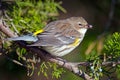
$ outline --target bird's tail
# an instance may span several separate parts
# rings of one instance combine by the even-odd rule
[[[35,42],[39,39],[35,36],[29,35],[25,35],[18,37],[8,38],[5,40],[10,41],[26,41]]]

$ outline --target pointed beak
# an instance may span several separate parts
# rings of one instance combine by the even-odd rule
[[[93,27],[94,26],[88,24],[84,27],[88,29]]]

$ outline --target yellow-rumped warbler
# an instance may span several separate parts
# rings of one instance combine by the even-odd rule
[[[52,55],[57,56],[63,56],[69,53],[79,45],[83,39],[86,32],[88,28],[92,28],[92,26],[88,24],[84,18],[80,17],[72,17],[70,18],[66,18],[68,19],[54,21],[50,23],[43,29],[36,32],[31,35],[24,35],[20,37],[8,38],[8,40],[19,41],[17,40],[29,41],[33,41],[34,43],[28,46],[41,46],[41,47]]]

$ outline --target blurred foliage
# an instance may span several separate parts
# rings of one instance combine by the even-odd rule
[[[48,62],[42,62],[41,66],[40,64],[40,69],[38,73],[39,76],[41,72],[42,73],[43,73],[45,77],[49,78],[48,77],[49,72],[52,76],[52,78],[57,78],[57,79],[61,77],[61,75],[66,71],[64,69],[59,67],[57,64]],[[50,69],[51,67],[51,71]]]
[[[107,37],[109,38],[105,39],[104,46],[102,52],[104,54],[100,54],[98,55],[97,51],[94,49],[87,58],[87,61],[92,62],[92,65],[91,65],[86,68],[90,75],[94,78],[96,79],[94,80],[99,80],[104,76],[106,75],[108,78],[106,79],[114,79],[113,75],[111,75],[116,73],[116,72],[118,73],[118,77],[119,77],[120,67],[119,63],[117,66],[117,64],[113,64],[113,67],[112,65],[110,66],[102,66],[102,62],[112,62],[110,61],[119,62],[120,60],[120,33],[116,32],[111,36],[109,36]]]
[[[105,43],[103,52],[106,54],[106,61],[112,61],[119,62],[120,60],[120,33],[116,32],[106,40]],[[116,69],[116,70],[118,74],[117,74],[120,80],[120,65],[115,65],[114,69]]]
[[[117,33],[117,32],[113,34],[111,38],[110,36],[105,42],[104,48],[103,52],[107,54],[105,55],[109,58],[107,58],[110,62],[110,60],[113,61],[118,61],[120,57],[120,33]]]
[[[94,49],[88,57],[87,56],[87,61],[93,64],[87,67],[86,68],[87,71],[86,71],[90,76],[94,78],[94,80],[100,80],[100,79],[103,75],[101,63],[102,63],[102,61],[97,53],[96,49],[95,51]]]
[[[24,0],[26,1],[19,0],[15,0],[15,2],[11,4],[13,4],[13,6],[9,7],[9,10],[7,10],[5,16],[5,20],[10,27],[11,28],[17,33],[21,34],[20,35],[25,33],[23,32],[33,32],[38,30],[42,28],[46,25],[48,21],[53,20],[59,15],[58,10],[59,9],[64,12],[67,12],[60,6],[61,2],[58,2],[60,3],[53,1],[55,0],[36,0],[38,1],[32,0]]]

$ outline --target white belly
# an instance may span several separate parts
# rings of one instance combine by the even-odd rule
[[[74,45],[74,47],[63,45],[65,46],[63,46],[59,47],[61,46],[58,47],[54,46],[52,47],[48,46],[42,48],[51,54],[51,55],[55,56],[59,56],[60,57],[65,55],[69,53],[74,49],[76,48]]]
[[[51,55],[55,56],[59,56],[60,57],[65,55],[69,53],[73,50],[81,43],[82,39],[81,37],[81,39],[77,45],[73,46],[74,45],[70,45],[56,46],[45,46],[42,48],[51,54]]]

